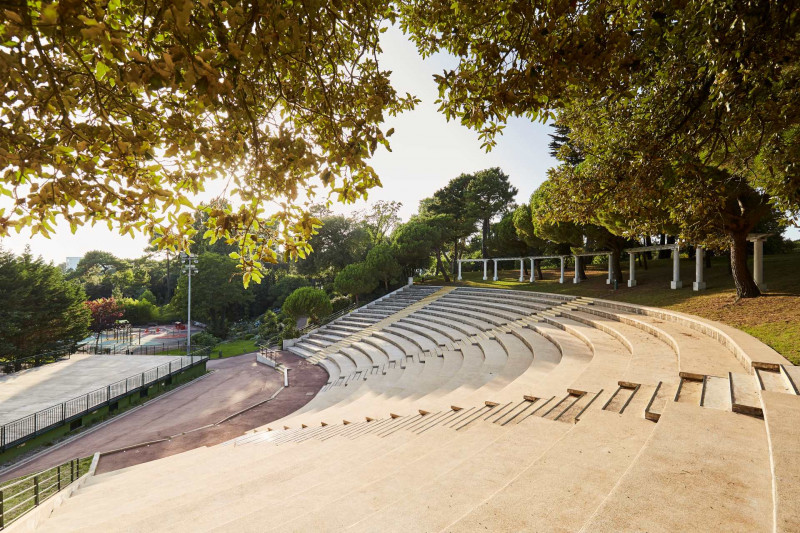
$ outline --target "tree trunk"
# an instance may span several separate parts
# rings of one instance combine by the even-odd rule
[[[543,276],[541,266],[541,260],[537,260],[539,261],[535,261],[536,269],[536,270],[538,274],[539,280],[543,280]]]
[[[668,259],[671,253],[670,250],[658,250],[658,259]],[[661,233],[660,236],[660,245],[667,245],[668,241],[666,234]]]
[[[454,245],[454,250],[453,257],[451,263],[451,274],[455,276],[456,275],[457,263],[459,258],[458,249],[459,243],[459,239],[456,239]]]
[[[711,262],[713,254],[713,251],[706,250],[705,257],[704,255],[705,264],[705,268],[711,268]]]
[[[588,279],[585,271],[585,260],[582,260],[582,258],[578,257],[576,259],[578,271],[579,279],[582,280],[586,280]]]
[[[166,274],[166,287],[165,304],[170,302],[171,298],[170,291],[170,255],[167,251]]]
[[[441,273],[443,277],[445,282],[449,283],[451,281],[449,276],[442,263],[441,256],[441,251],[437,250],[436,256],[437,262],[437,268]],[[455,260],[453,263],[455,264]]]
[[[488,242],[490,226],[490,218],[484,218],[482,225],[483,225],[482,230],[482,258],[488,258]]]
[[[612,267],[613,273],[612,282],[615,278],[620,284],[622,281],[622,276],[621,257],[622,253],[620,249],[615,249],[611,255]]]
[[[761,295],[760,290],[756,284],[747,264],[748,249],[747,240],[748,231],[731,232],[731,269],[737,293],[737,298],[753,298]]]

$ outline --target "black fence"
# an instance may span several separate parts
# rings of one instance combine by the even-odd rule
[[[171,361],[69,400],[47,408],[0,426],[0,452],[38,436],[45,432],[75,420],[97,409],[148,387],[154,383],[171,376],[187,368],[195,366],[209,359],[210,348],[195,351],[190,356],[183,356]]]
[[[90,343],[78,346],[78,352],[91,354],[114,355],[156,355],[168,352],[181,351],[185,352],[187,347],[186,341],[179,341],[172,343],[163,343],[139,345],[124,344],[108,345],[97,345]]]
[[[72,346],[64,348],[30,356],[12,359],[0,359],[0,369],[3,373],[8,374],[35,367],[67,359],[78,350],[78,346]]]

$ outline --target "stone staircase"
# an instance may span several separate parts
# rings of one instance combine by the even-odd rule
[[[226,443],[96,477],[40,524],[43,531],[101,530],[372,531],[523,531],[670,531],[675,530],[800,531],[800,462],[795,451],[800,432],[800,398],[797,393],[798,370],[765,346],[722,326],[685,315],[602,300],[513,291],[440,287],[356,331],[340,330],[347,335],[316,334],[308,358],[330,369],[331,382],[301,410]]]

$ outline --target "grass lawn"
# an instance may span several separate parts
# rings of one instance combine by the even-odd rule
[[[605,283],[608,269],[604,266],[589,266],[586,271],[589,279],[577,285],[572,284],[572,271],[567,271],[567,283],[558,284],[559,273],[557,269],[543,270],[544,280],[531,283],[518,281],[519,269],[498,271],[499,281],[482,281],[482,263],[474,263],[480,270],[466,272],[467,264],[463,265],[463,281],[450,284],[558,293],[594,297],[665,308],[697,315],[731,325],[747,332],[773,348],[795,364],[800,364],[800,253],[765,256],[764,275],[769,291],[761,298],[735,300],[735,291],[725,258],[714,258],[711,268],[704,271],[708,289],[700,292],[692,291],[695,263],[685,257],[681,262],[681,278],[685,287],[671,291],[669,284],[672,274],[672,259],[649,261],[649,268],[636,267],[638,286],[629,289],[624,283],[616,291]],[[445,284],[440,277],[424,282],[428,284]],[[627,254],[623,263],[623,277],[627,280]],[[489,278],[493,272],[489,264]]]
[[[214,347],[211,352],[211,358],[213,359],[220,358],[220,352],[221,354],[221,358],[225,358],[258,351],[255,340],[249,339],[251,340],[238,340],[227,342],[223,342]]]
[[[258,351],[255,340],[239,340],[222,342],[217,345],[211,350],[210,359],[216,359],[220,358],[220,350],[222,354],[221,358],[231,357],[253,352]],[[161,352],[157,355],[186,355],[186,350],[185,349],[177,349]]]

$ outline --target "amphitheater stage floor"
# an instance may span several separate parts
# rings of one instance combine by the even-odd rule
[[[118,381],[166,363],[177,358],[170,356],[140,356],[75,354],[68,360],[29,369],[18,373],[0,377],[0,424],[4,424],[111,384]]]
[[[270,397],[283,386],[283,376],[272,369],[255,362],[255,354],[212,360],[206,364],[211,373],[180,388],[157,398],[132,411],[112,420],[18,466],[3,472],[0,481],[45,469],[76,457],[84,457],[97,452],[106,452],[142,443],[172,437],[168,440],[105,456],[101,459],[98,472],[109,471],[165,457],[202,446],[210,446],[240,436],[245,432],[290,414],[310,401],[328,380],[328,375],[321,367],[309,364],[293,354],[282,352],[278,357],[279,362],[292,369],[290,387],[282,390],[271,400],[219,424],[224,419]]]

